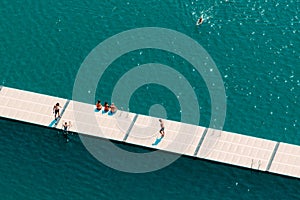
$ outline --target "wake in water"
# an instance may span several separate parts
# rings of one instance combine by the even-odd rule
[[[219,30],[223,28],[224,25],[227,25],[233,22],[239,22],[240,27],[245,24],[248,20],[252,22],[253,21],[256,23],[263,23],[270,24],[269,20],[265,17],[265,12],[267,8],[265,8],[258,2],[252,0],[248,0],[247,3],[243,3],[232,0],[216,1],[205,4],[201,3],[197,0],[191,2],[192,6],[192,18],[196,23],[196,25],[204,24],[208,24],[212,30],[207,31],[209,35],[213,31],[219,34]],[[218,15],[220,11],[223,15]],[[277,7],[279,4],[274,5]]]
[[[192,14],[195,21],[196,21],[202,16],[203,16],[203,20],[206,21],[210,22],[210,18],[211,20],[216,14],[217,16],[218,12],[222,6],[226,5],[235,10],[237,9],[236,7],[236,3],[234,0],[230,1],[228,0],[224,0],[226,1],[216,1],[212,4],[206,4],[195,6],[193,8]],[[192,5],[197,5],[198,1],[198,0],[194,1],[196,2],[192,2]]]
[[[215,5],[208,7],[210,8],[200,10],[200,11],[199,13],[198,9],[199,11],[198,6],[192,9],[195,10],[192,13],[193,17],[196,22],[201,18],[203,19],[203,22],[209,22],[210,19],[213,18],[214,9],[217,5],[215,2]]]

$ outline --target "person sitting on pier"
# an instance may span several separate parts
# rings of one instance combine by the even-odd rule
[[[109,104],[106,102],[104,104],[104,112],[108,112],[110,108]]]
[[[99,99],[96,104],[96,108],[99,112],[102,108],[101,101]]]
[[[53,108],[53,113],[55,117],[55,120],[58,120],[56,119],[60,117],[59,109],[62,107],[58,104],[60,103],[56,103]]]
[[[112,115],[113,114],[117,111],[117,108],[114,104],[113,102],[110,107]]]

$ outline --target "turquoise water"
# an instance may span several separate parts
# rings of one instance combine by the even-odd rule
[[[300,145],[299,119],[300,67],[299,0],[273,1],[119,1],[9,1],[5,0],[0,2],[0,57],[1,63],[0,72],[2,85],[71,99],[73,86],[77,71],[85,58],[94,47],[107,38],[123,31],[139,27],[162,27],[176,30],[190,36],[205,48],[215,62],[223,78],[227,97],[227,112],[224,130]],[[9,121],[1,120],[0,183],[0,199],[167,199],[293,199],[300,199],[299,180],[263,173],[259,173],[234,167],[183,157],[165,169],[145,174],[128,174],[116,171],[105,166],[92,157],[81,143],[78,137],[74,136],[71,143],[65,144],[55,131]],[[103,100],[110,99],[114,84],[127,71],[136,65],[151,62],[157,62],[169,65],[181,72],[194,88],[199,100],[201,115],[200,125],[208,126],[210,117],[210,103],[207,89],[199,74],[192,73],[192,68],[186,61],[168,53],[149,49],[141,55],[137,52],[132,52],[121,57],[113,63],[99,83],[97,93]],[[130,111],[147,114],[150,106],[159,103],[166,107],[169,119],[180,120],[177,98],[166,88],[155,85],[149,85],[140,88],[131,98]],[[195,22],[202,12],[206,21],[199,27],[195,27]],[[135,147],[126,147],[134,151]]]

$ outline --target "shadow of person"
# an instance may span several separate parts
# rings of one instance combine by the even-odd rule
[[[152,144],[153,146],[157,145],[161,142],[162,138],[161,136],[160,138],[156,138],[155,142]]]
[[[108,114],[109,116],[113,116],[117,111],[113,112],[109,111]]]
[[[55,125],[57,121],[55,118],[49,125],[49,127],[53,127],[53,125]]]
[[[102,110],[102,114],[106,114],[107,113],[111,111],[108,111]]]

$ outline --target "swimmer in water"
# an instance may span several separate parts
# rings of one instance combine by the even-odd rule
[[[69,142],[69,138],[68,137],[69,132],[68,132],[71,126],[71,121],[68,122],[70,123],[65,122],[64,124],[63,122],[63,126],[62,124],[64,138],[66,139],[66,142]]]
[[[201,16],[198,20],[196,25],[201,25],[202,24],[204,19],[203,20],[203,15],[201,15]]]

